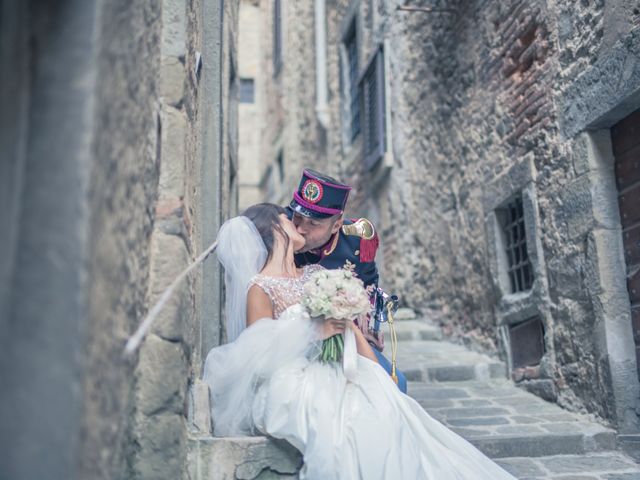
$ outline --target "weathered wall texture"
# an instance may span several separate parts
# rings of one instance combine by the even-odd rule
[[[532,316],[541,318],[545,330],[543,359],[538,367],[514,371],[514,379],[544,397],[574,409],[586,409],[629,431],[638,431],[638,386],[627,295],[608,128],[640,106],[637,59],[639,10],[633,1],[568,2],[470,1],[446,2],[453,12],[400,11],[393,1],[327,1],[328,56],[331,120],[324,155],[311,119],[314,103],[309,86],[314,79],[309,39],[288,34],[284,46],[287,57],[298,58],[299,78],[285,90],[272,81],[272,104],[286,103],[288,108],[270,110],[279,125],[297,121],[300,129],[287,134],[301,139],[287,151],[287,168],[304,158],[356,186],[349,207],[353,213],[365,213],[376,222],[383,239],[379,257],[384,285],[401,295],[404,303],[441,322],[446,331],[469,344],[505,356],[509,350],[509,326]],[[384,160],[370,172],[362,161],[362,134],[350,146],[343,140],[339,49],[349,18],[356,18],[359,38],[359,72],[382,42],[386,59],[387,148]],[[526,236],[535,278],[531,290],[520,295],[509,295],[502,279],[496,210],[521,191],[525,208]],[[285,27],[293,32],[305,21],[289,20]],[[426,2],[411,2],[411,7],[432,6]]]
[[[315,87],[314,22],[314,1],[296,2],[281,1],[282,43],[282,63],[279,71],[274,70],[273,45],[274,0],[261,1],[263,24],[263,37],[262,76],[264,96],[263,112],[264,126],[261,143],[261,162],[267,166],[261,184],[263,199],[285,205],[290,201],[292,193],[299,181],[304,167],[317,167],[323,164],[327,143],[326,132],[315,115]],[[277,162],[279,153],[283,157],[282,170]]]
[[[125,342],[165,286],[214,239],[222,214],[231,210],[230,177],[221,178],[236,148],[227,144],[235,101],[231,91],[229,59],[235,50],[237,2],[148,0],[102,2],[69,0],[50,7],[42,2],[5,2],[1,3],[0,102],[3,106],[0,143],[3,195],[8,207],[3,217],[9,248],[1,252],[0,317],[0,371],[3,381],[0,477],[16,479],[49,478],[187,478],[188,394],[190,384],[199,376],[203,352],[220,342],[219,269],[211,260],[183,286],[163,313],[138,354],[126,359],[122,356]],[[201,52],[204,66],[196,73],[196,60]]]
[[[239,211],[243,211],[248,207],[262,200],[260,183],[268,165],[260,148],[261,134],[266,120],[262,112],[264,99],[261,73],[264,41],[263,22],[259,0],[242,0],[239,11],[238,66],[239,78],[248,81],[253,81],[254,91],[254,97],[252,102],[240,100],[238,108],[238,168],[239,190]]]
[[[157,2],[137,2],[120,1],[107,3],[97,16],[101,33],[98,53],[92,143],[93,159],[88,204],[84,207],[89,211],[87,289],[83,294],[88,296],[87,337],[83,367],[86,373],[83,388],[83,428],[80,443],[83,453],[79,458],[79,477],[108,478],[123,475],[128,468],[127,462],[131,455],[132,378],[132,364],[122,360],[122,346],[132,328],[147,309],[149,277],[149,245],[154,217],[153,205],[157,194],[158,176],[158,80],[161,9]]]
[[[235,93],[237,79],[234,53],[236,49],[237,2],[224,2],[225,10],[211,10],[213,2],[166,0],[163,6],[163,23],[160,77],[160,97],[162,128],[160,175],[157,202],[155,206],[156,221],[151,244],[151,303],[155,302],[176,276],[194,260],[213,240],[212,236],[222,220],[235,213],[233,193],[237,144],[235,124],[237,107]],[[206,276],[220,276],[213,257],[204,267],[204,274],[193,275],[183,284],[159,317],[154,329],[140,349],[140,359],[137,369],[135,442],[137,449],[132,473],[141,478],[188,478],[187,454],[189,429],[193,428],[187,419],[194,414],[191,407],[192,386],[200,376],[202,363],[209,348],[217,344],[221,337],[220,315],[213,309],[219,306],[220,292],[211,290],[218,282],[207,282]],[[218,88],[212,91],[204,87],[209,82],[218,84]],[[212,141],[206,138],[209,129],[217,131]],[[219,41],[215,50],[207,42]],[[207,68],[197,65],[199,56]],[[219,300],[213,306],[210,296]],[[206,184],[213,179],[216,185]]]

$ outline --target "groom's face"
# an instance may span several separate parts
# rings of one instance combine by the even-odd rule
[[[342,215],[337,215],[324,219],[319,219],[307,217],[294,212],[293,218],[293,222],[297,230],[305,239],[305,245],[299,252],[306,252],[311,250],[315,250],[323,246],[329,241],[333,234],[337,232],[341,227],[343,223]]]

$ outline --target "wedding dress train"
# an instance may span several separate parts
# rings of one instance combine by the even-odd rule
[[[276,319],[262,319],[245,329],[234,342],[211,350],[206,360],[204,379],[211,388],[214,434],[220,436],[262,434],[288,441],[302,453],[304,462],[300,475],[300,479],[323,480],[510,480],[514,478],[465,440],[428,415],[415,400],[401,393],[382,367],[362,356],[358,356],[356,377],[350,381],[346,378],[340,364],[326,364],[316,360],[320,350],[317,328],[299,303],[303,283],[317,266],[308,266],[300,279],[284,279],[256,276],[253,282],[265,290],[272,300]]]

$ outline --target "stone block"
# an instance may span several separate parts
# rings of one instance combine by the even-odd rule
[[[169,478],[175,479],[184,478],[186,472],[185,459],[187,455],[187,442],[186,423],[183,415],[164,413],[143,419],[140,430],[142,434],[137,440],[139,444],[139,451],[134,464],[134,469],[138,475],[134,478],[152,479]]]
[[[157,230],[153,233],[152,244],[151,290],[150,305],[154,305],[169,285],[189,263],[189,256],[182,237],[166,234]],[[190,306],[189,283],[185,280],[175,290],[156,319],[152,331],[162,338],[174,341],[180,341],[184,336],[184,328],[190,324],[189,314]]]
[[[462,418],[450,419],[446,422],[450,425],[458,427],[474,426],[491,425],[504,425],[509,424],[509,420],[505,417],[475,417],[471,418]]]
[[[584,132],[578,135],[573,142],[572,155],[572,159],[575,171],[578,176],[589,172],[596,171],[612,173],[614,161],[610,134],[608,129]]]
[[[585,263],[584,255],[580,252],[575,254],[567,255],[558,255],[551,258],[547,264],[547,269],[549,281],[549,289],[554,292],[557,296],[577,299],[586,297],[586,293],[583,282]]]
[[[186,170],[186,150],[185,150],[187,126],[187,119],[185,113],[172,107],[167,106],[163,109],[162,116],[161,163],[159,185],[159,198],[168,197],[184,198],[185,194]]]
[[[514,457],[538,457],[563,454],[580,454],[584,452],[583,440],[582,435],[578,434],[570,435],[561,435],[542,434],[538,435],[508,435],[485,438],[468,438],[469,441],[491,458]]]
[[[408,389],[412,397],[439,399],[446,399],[469,398],[469,393],[464,389],[459,388],[437,387],[430,387],[422,388],[423,386],[429,384],[420,384],[409,382]]]
[[[518,384],[518,386],[535,395],[541,398],[550,402],[555,402],[557,399],[557,388],[552,380],[542,379],[544,380],[525,380]]]
[[[185,1],[177,0],[163,2],[162,17],[163,28],[162,37],[161,55],[164,57],[184,58],[187,46],[187,5]]]
[[[562,209],[558,215],[560,219],[566,223],[569,237],[572,239],[583,237],[594,228],[593,200],[592,199],[590,179],[586,176],[581,176],[566,186],[562,195]]]
[[[507,415],[511,412],[503,408],[497,407],[459,407],[444,409],[441,412],[449,419],[467,418],[493,416]]]
[[[640,480],[640,472],[628,472],[626,473],[621,473],[607,474],[601,477],[604,480]]]
[[[552,457],[541,460],[542,464],[552,473],[576,473],[599,472],[612,472],[637,468],[635,464],[621,455],[611,454],[592,455],[577,456],[572,455]]]
[[[640,98],[640,33],[637,29],[631,31],[628,36],[582,74],[565,90],[559,103],[561,131],[567,139],[588,128],[605,128],[615,123],[615,119],[623,118],[636,109]]]
[[[197,378],[191,387],[192,402],[191,400],[192,411],[190,417],[192,420],[192,426],[198,434],[211,435],[211,411],[209,386]]]
[[[620,230],[611,230],[597,229],[590,233],[588,239],[586,257],[586,285],[590,294],[595,295],[604,291],[626,292],[627,287],[625,274],[626,268],[623,253],[622,238]]]
[[[159,93],[162,101],[166,104],[173,107],[179,108],[183,101],[185,92],[185,84],[186,74],[185,67],[182,61],[175,57],[164,57],[161,63],[161,72],[159,86]]]
[[[536,477],[545,475],[544,471],[537,463],[530,459],[524,458],[504,458],[498,460],[496,463],[517,478],[530,477]]]
[[[144,415],[153,416],[164,413],[183,414],[188,373],[182,345],[179,343],[167,341],[153,334],[149,334],[140,348],[140,356],[136,373],[138,380],[136,392],[137,406],[139,411]]]
[[[475,366],[471,365],[451,365],[453,366],[433,367],[427,368],[428,377],[430,380],[442,382],[449,381],[460,381],[471,380],[476,378]]]
[[[217,438],[209,437],[191,442],[190,449],[198,448],[198,461],[200,465],[200,479],[233,480],[254,480],[260,478],[268,478],[270,474],[275,478],[284,478],[288,475],[295,475],[301,466],[302,460],[300,453],[290,445],[285,442],[259,437]]]
[[[618,435],[617,440],[619,449],[624,452],[631,457],[637,462],[640,463],[640,435]]]

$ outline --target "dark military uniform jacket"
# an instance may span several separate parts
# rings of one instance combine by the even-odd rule
[[[377,234],[371,222],[365,219],[345,220],[343,227],[333,235],[327,244],[317,251],[295,254],[295,263],[299,267],[309,264],[319,264],[328,269],[342,268],[348,261],[355,266],[355,272],[366,286],[372,285],[377,288],[378,280],[378,273],[375,261],[375,255],[379,242]]]

